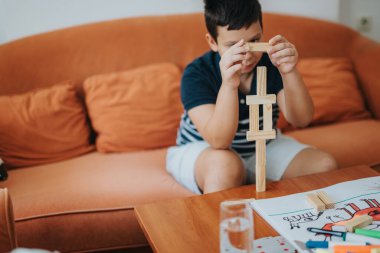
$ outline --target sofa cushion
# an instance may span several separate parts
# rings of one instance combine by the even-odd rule
[[[70,82],[63,82],[65,83],[48,88],[32,91],[24,94],[8,96],[0,96],[0,113],[1,117],[0,126],[0,156],[9,168],[30,166],[58,161],[86,153],[94,149],[89,144],[89,129],[87,124],[83,107],[76,95],[75,86]]]
[[[320,125],[335,122],[341,122],[369,118],[371,114],[366,110],[363,98],[356,79],[351,61],[347,58],[310,58],[300,60],[298,66],[299,71],[303,78],[314,104],[314,114],[311,125]],[[286,131],[292,129],[284,120],[282,115],[278,126]]]
[[[380,149],[378,148],[380,141],[380,121],[371,119],[364,120],[339,123],[331,125],[320,126],[289,132],[285,133],[304,143],[312,145],[333,155],[337,160],[340,167],[346,167],[363,164],[370,165],[380,163]]]
[[[138,68],[122,72],[94,76],[85,80],[84,87],[86,103],[93,126],[98,135],[96,142],[97,150],[101,152],[114,152],[131,151],[167,147],[175,144],[175,139],[180,117],[182,110],[182,106],[180,102],[179,88],[181,74],[179,68],[173,64],[169,63],[163,63]]]
[[[9,180],[0,183],[0,188],[8,187],[10,193],[12,197],[19,245],[25,247],[36,247],[65,252],[98,250],[102,249],[123,248],[148,244],[133,213],[134,206],[156,201],[173,198],[191,196],[193,194],[178,184],[165,170],[166,149],[159,150],[138,152],[105,154],[95,152],[64,161],[34,167],[11,170]]]

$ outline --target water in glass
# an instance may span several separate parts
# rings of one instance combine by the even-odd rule
[[[253,252],[253,218],[252,211],[248,204],[235,201],[226,201],[221,203],[220,212],[221,217],[220,222],[220,253],[249,253]]]

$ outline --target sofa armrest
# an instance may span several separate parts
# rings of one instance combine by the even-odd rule
[[[363,92],[365,97],[366,102],[371,112],[375,118],[380,119],[380,82],[379,73],[380,51],[380,44],[376,42],[370,40],[362,36],[357,36],[352,44],[352,46],[350,49],[350,57],[354,65],[357,76]]]
[[[11,200],[7,188],[3,189],[0,189],[0,252],[8,252],[17,247],[17,243],[16,239],[14,221],[13,208]]]

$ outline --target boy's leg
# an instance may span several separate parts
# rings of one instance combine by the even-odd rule
[[[290,137],[285,135],[278,131],[276,139],[268,144],[266,152],[267,162],[266,166],[267,170],[267,179],[272,180],[279,180],[282,178],[294,177],[332,170],[338,168],[336,161],[332,156],[320,150],[301,143]],[[248,179],[252,178],[254,171],[255,157],[252,157],[247,164],[249,172]]]
[[[334,170],[338,168],[338,165],[335,159],[329,154],[320,150],[313,148],[306,148],[298,153],[293,159],[288,166],[282,178],[286,178],[299,176]]]
[[[228,150],[219,150],[213,149],[209,147],[200,154],[196,161],[195,166],[195,177],[198,185],[203,192],[206,193],[214,192],[239,186],[243,184],[245,180],[245,169],[243,163],[238,155],[234,151]]]
[[[175,178],[175,180],[188,189],[197,194],[215,192],[244,184],[245,172],[243,164],[239,157],[234,151],[226,150],[217,150],[210,148],[208,144],[203,141],[190,143],[182,146],[177,146],[169,148],[166,160],[167,171]]]

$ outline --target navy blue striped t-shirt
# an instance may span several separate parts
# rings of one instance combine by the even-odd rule
[[[181,97],[185,110],[181,118],[180,126],[177,135],[176,145],[184,145],[193,142],[203,140],[187,113],[192,108],[205,104],[216,104],[217,96],[222,83],[222,79],[219,65],[220,57],[219,53],[211,51],[196,59],[186,67],[181,82]],[[241,157],[246,158],[254,154],[255,150],[255,142],[250,142],[246,140],[246,133],[249,129],[249,109],[245,101],[246,95],[239,90],[238,94],[239,98],[239,120],[238,129],[231,146]],[[273,66],[267,54],[264,53],[257,66],[267,66],[267,94],[277,94],[283,87],[282,78],[277,68]],[[273,126],[274,130],[280,113],[277,104],[273,104]],[[250,95],[256,95],[256,75],[255,73],[251,86]],[[262,109],[260,105],[260,130],[263,125],[262,116]]]

